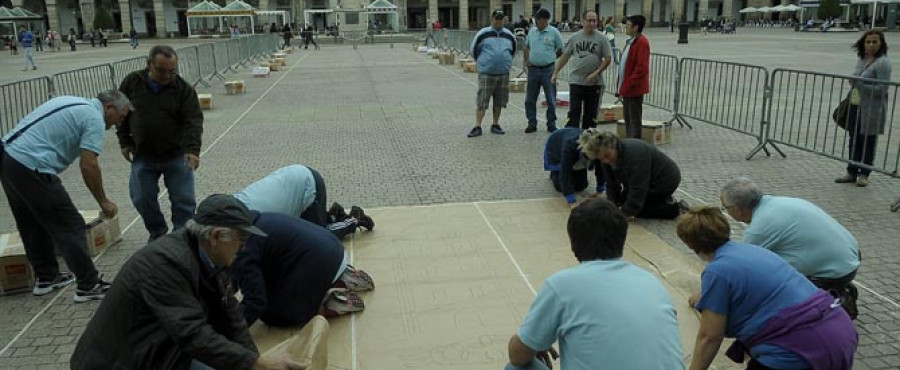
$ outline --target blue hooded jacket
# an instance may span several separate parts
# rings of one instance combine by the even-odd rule
[[[470,48],[470,53],[477,63],[478,72],[481,74],[488,74],[497,75],[508,74],[512,65],[512,59],[516,51],[516,40],[514,35],[506,28],[495,28],[490,26],[482,29],[477,33]]]

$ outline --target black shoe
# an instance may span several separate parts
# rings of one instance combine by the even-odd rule
[[[75,293],[74,298],[75,303],[80,303],[87,302],[93,300],[102,300],[105,296],[110,287],[110,283],[105,281],[101,279],[90,289],[85,290],[85,289],[78,288]]]
[[[554,124],[553,126],[549,126],[547,127],[547,131],[548,133],[552,133],[556,131],[558,129]]]
[[[537,131],[536,125],[528,125],[525,130],[524,132],[527,133],[533,133]]]
[[[346,213],[344,208],[338,203],[335,201],[327,212],[328,216],[329,215],[333,218],[333,222],[339,222],[344,220],[350,216]]]
[[[60,272],[54,280],[48,281],[38,278],[33,289],[33,295],[38,296],[42,296],[50,293],[54,290],[63,288],[74,282],[76,280],[74,275],[70,272]]]
[[[475,137],[481,136],[482,134],[482,128],[478,126],[477,126],[470,130],[470,131],[467,136],[470,138]]]
[[[350,216],[356,218],[359,226],[364,228],[369,231],[374,229],[375,224],[372,218],[364,213],[364,211],[362,208],[355,206],[351,206]]]
[[[492,125],[490,131],[495,134],[501,135],[505,134],[505,132],[501,127],[500,125]]]
[[[685,214],[689,212],[691,207],[690,206],[685,200],[680,200],[675,204],[677,204],[679,211],[679,215],[681,215]]]

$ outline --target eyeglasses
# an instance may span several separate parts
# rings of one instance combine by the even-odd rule
[[[178,72],[177,68],[175,69],[168,70],[158,67],[154,65],[153,68],[156,73],[162,76],[173,76],[178,74]]]

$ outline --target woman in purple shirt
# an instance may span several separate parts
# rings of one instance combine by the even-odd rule
[[[677,234],[700,258],[708,263],[701,276],[701,291],[699,297],[692,297],[689,304],[702,313],[690,370],[707,369],[716,355],[724,337],[737,338],[726,354],[737,363],[742,363],[746,353],[751,357],[747,369],[811,369],[848,370],[852,368],[853,358],[858,341],[858,335],[848,315],[830,294],[815,287],[812,283],[776,254],[757,246],[730,241],[730,225],[719,209],[711,207],[696,207],[678,219]]]

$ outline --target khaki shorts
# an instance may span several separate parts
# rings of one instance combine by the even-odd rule
[[[478,88],[476,102],[477,109],[482,110],[486,110],[489,105],[491,97],[493,97],[493,103],[495,108],[505,108],[508,102],[509,96],[509,74],[498,75],[478,74]]]

